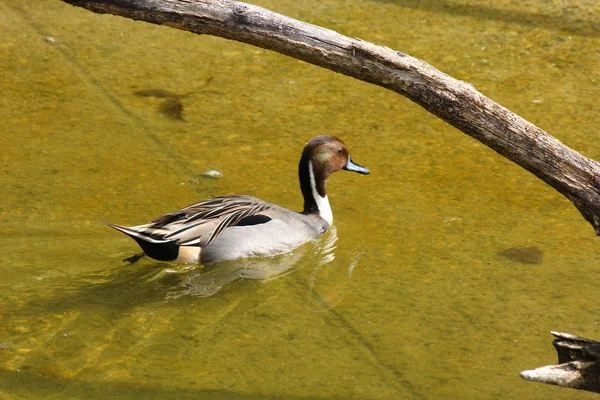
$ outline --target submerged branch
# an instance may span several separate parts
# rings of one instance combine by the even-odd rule
[[[357,39],[349,38],[331,30],[298,21],[253,5],[227,0],[62,0],[68,3],[100,13],[109,13],[147,22],[164,25],[200,34],[208,34],[242,42],[278,52],[394,91],[410,99],[441,119],[461,130],[532,173],[568,198],[600,236],[600,164],[579,154],[539,128],[486,97],[469,84],[452,78],[420,60],[397,51]]]
[[[592,340],[579,337],[571,334],[552,331],[551,333],[557,338],[552,342],[558,353],[558,361],[559,365],[551,365],[521,372],[521,376],[526,380],[600,393],[600,343]]]

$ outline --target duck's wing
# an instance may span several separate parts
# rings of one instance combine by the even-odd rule
[[[178,211],[166,214],[154,220],[147,224],[135,227],[138,232],[143,232],[154,238],[159,238],[164,241],[173,241],[181,246],[197,246],[204,247],[211,243],[215,238],[227,228],[234,226],[254,225],[268,222],[272,219],[274,206],[270,204],[249,196],[225,196],[214,198],[193,204]]]

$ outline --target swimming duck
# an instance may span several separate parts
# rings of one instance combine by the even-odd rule
[[[304,148],[298,167],[300,186],[304,201],[303,212],[296,212],[246,195],[234,195],[217,197],[193,204],[180,210],[163,215],[146,224],[128,227],[107,223],[107,225],[128,235],[138,243],[146,255],[160,261],[209,264],[221,261],[258,256],[271,256],[288,252],[323,234],[334,221],[326,190],[326,181],[330,174],[341,169],[369,175],[369,170],[352,162],[347,148],[341,140],[332,136],[318,136],[311,139]]]

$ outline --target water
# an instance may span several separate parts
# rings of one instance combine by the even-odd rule
[[[0,1],[0,84],[2,88],[0,184],[3,188],[0,206],[0,392],[3,398],[192,398],[539,399],[582,399],[593,395],[522,381],[519,371],[556,362],[549,330],[559,330],[599,339],[597,241],[593,231],[567,200],[525,171],[394,93],[288,58],[242,44],[89,12],[47,0],[30,3]],[[355,1],[260,2],[263,7],[411,54],[464,81],[591,158],[600,159],[600,143],[597,139],[600,30],[597,2],[535,1]],[[373,171],[369,177],[339,172],[328,183],[337,232],[279,259],[261,265],[257,276],[251,262],[201,270],[143,260],[131,266],[120,261],[138,251],[134,242],[104,226],[103,221],[134,225],[210,196],[237,193],[252,195],[295,209],[302,207],[295,170],[303,144],[316,134],[333,134],[345,140],[355,161]],[[543,255],[540,263],[526,263],[499,254],[514,247],[536,247]],[[204,179],[198,175],[212,168],[224,173],[222,180]],[[165,114],[165,100],[178,101],[170,113]],[[140,91],[174,96],[139,96]]]

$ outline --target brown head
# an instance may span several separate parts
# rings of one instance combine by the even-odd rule
[[[303,151],[299,166],[299,175],[302,192],[305,200],[305,212],[310,212],[312,202],[307,197],[312,198],[312,186],[314,183],[317,193],[322,197],[326,197],[326,181],[330,174],[343,169],[363,174],[369,174],[369,170],[352,162],[346,145],[339,139],[333,136],[324,136],[313,137],[306,145]]]

